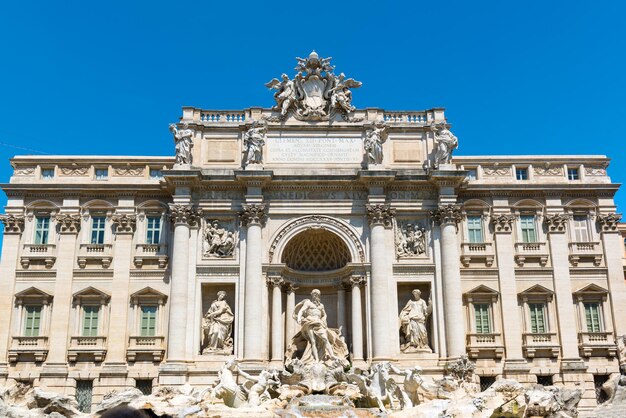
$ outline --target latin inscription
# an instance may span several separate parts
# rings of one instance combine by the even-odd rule
[[[358,137],[349,138],[290,137],[267,138],[267,159],[269,163],[302,163],[306,164],[325,163],[336,163],[340,164],[351,163],[361,163],[363,159],[363,148],[362,139]]]

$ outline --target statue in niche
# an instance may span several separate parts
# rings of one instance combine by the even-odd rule
[[[265,124],[257,122],[254,122],[251,128],[244,134],[244,138],[243,140],[245,149],[243,161],[244,167],[253,164],[262,164],[263,144],[264,146],[267,130]]]
[[[218,220],[208,220],[205,227],[204,234],[204,255],[223,258],[232,256],[238,239],[238,233],[236,232],[230,231],[220,226]]]
[[[203,330],[204,338],[202,354],[212,353],[219,354],[231,354],[233,350],[232,327],[234,316],[232,310],[225,300],[226,294],[225,290],[217,292],[217,299],[212,302],[208,310],[203,317]]]
[[[339,330],[329,328],[327,324],[327,318],[324,306],[320,301],[320,290],[314,289],[311,293],[311,299],[306,299],[295,306],[293,317],[301,327],[300,331],[294,336],[287,350],[285,364],[287,368],[295,359],[299,359],[304,365],[322,363],[330,367],[336,367],[339,363],[343,368],[349,365],[347,358],[349,353],[347,346],[341,335]]]
[[[430,296],[427,304],[421,297],[421,290],[415,289],[412,293],[415,300],[410,300],[402,310],[399,317],[401,337],[401,350],[404,352],[411,352],[422,351],[431,352],[428,342],[428,335],[426,327],[426,322],[432,311],[432,298]]]
[[[426,252],[426,238],[425,229],[416,224],[407,223],[402,225],[396,223],[396,253],[398,257],[408,257],[417,256]]]
[[[174,137],[175,143],[175,164],[180,165],[188,165],[192,164],[192,157],[191,153],[193,130],[188,129],[188,123],[183,124],[184,130],[179,130],[175,124],[170,124],[169,128]]]
[[[383,150],[382,145],[386,140],[388,136],[386,126],[382,124],[375,125],[367,131],[364,145],[368,158],[368,163],[373,164],[382,164],[383,160]]]
[[[449,164],[451,160],[453,151],[458,147],[458,138],[447,128],[445,124],[438,124],[433,127],[436,147],[435,160],[435,168],[439,168],[440,164]]]

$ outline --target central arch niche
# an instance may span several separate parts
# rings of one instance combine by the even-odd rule
[[[288,242],[283,252],[281,262],[294,271],[309,272],[317,272],[337,270],[342,268],[352,261],[350,251],[342,239],[335,234],[322,228],[319,229],[310,229],[299,233]]]

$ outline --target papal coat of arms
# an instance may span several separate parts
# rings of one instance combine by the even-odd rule
[[[274,95],[276,102],[274,109],[278,111],[280,115],[267,118],[271,121],[284,121],[291,113],[297,120],[312,120],[317,121],[328,120],[339,113],[345,121],[358,121],[352,115],[355,109],[352,103],[352,93],[350,89],[360,87],[362,83],[351,78],[346,79],[344,74],[334,75],[334,66],[330,65],[331,58],[320,58],[314,50],[306,59],[298,58],[297,72],[294,78],[290,79],[286,74],[282,74],[281,80],[274,78],[265,86],[278,91]]]

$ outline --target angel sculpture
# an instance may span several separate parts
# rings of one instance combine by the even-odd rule
[[[382,145],[386,140],[388,136],[387,129],[386,125],[378,124],[380,125],[375,125],[367,132],[365,140],[365,149],[367,152],[368,158],[368,162],[374,164],[382,164],[383,160],[383,150]]]
[[[278,90],[274,95],[276,102],[275,109],[280,110],[280,117],[282,118],[286,117],[287,113],[296,100],[296,88],[293,80],[290,80],[288,76],[283,73],[281,76],[282,81],[275,78],[264,85],[268,88]]]
[[[192,144],[193,130],[188,129],[188,124],[186,122],[183,130],[179,130],[176,124],[170,124],[169,129],[172,133],[174,137],[175,143],[175,163],[184,165],[185,164],[191,164],[192,162],[191,150]]]
[[[435,134],[435,142],[437,147],[435,155],[435,168],[439,168],[440,164],[447,164],[451,162],[452,153],[458,146],[458,139],[444,124],[440,124],[433,127]]]
[[[331,109],[336,109],[345,114],[354,111],[355,107],[351,104],[352,96],[350,88],[356,88],[361,87],[362,83],[353,79],[354,78],[345,79],[345,74],[341,73],[338,78],[334,76],[334,86],[330,90]]]

